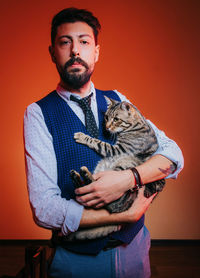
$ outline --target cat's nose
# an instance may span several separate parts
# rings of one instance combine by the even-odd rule
[[[106,129],[109,130],[110,126],[111,125],[107,123],[106,125]]]

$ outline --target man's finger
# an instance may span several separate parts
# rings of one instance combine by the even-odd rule
[[[79,196],[81,195],[76,196],[76,200],[80,203],[84,203],[88,202],[92,200],[96,200],[98,198],[92,193],[84,195]]]
[[[92,192],[92,187],[90,183],[89,185],[88,185],[75,189],[75,194],[80,195],[87,194]]]
[[[156,193],[155,193],[150,197],[148,197],[152,199],[150,199],[151,202],[151,204],[153,200],[158,193],[157,191]]]
[[[93,207],[97,209],[104,207],[102,206],[105,206],[105,203],[103,202],[101,202],[97,205]]]
[[[103,203],[101,202],[97,199],[93,199],[93,200],[86,202],[85,202],[81,204],[87,207],[97,208],[98,205]],[[104,204],[100,206],[101,208]]]

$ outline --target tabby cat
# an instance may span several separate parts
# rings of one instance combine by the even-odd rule
[[[74,138],[77,142],[85,145],[99,153],[103,158],[98,163],[94,171],[94,173],[107,170],[123,170],[135,167],[141,164],[148,159],[157,150],[158,146],[157,140],[154,131],[141,114],[136,107],[126,101],[120,102],[111,99],[107,97],[105,97],[108,104],[108,108],[105,114],[105,126],[109,133],[116,136],[116,141],[115,146],[80,132],[74,134]],[[93,228],[81,229],[76,232],[69,235],[67,240],[78,240],[93,239],[99,237],[105,236],[112,232],[120,229],[121,225],[110,225],[106,226]],[[129,190],[119,199],[105,206],[105,208],[111,213],[121,212],[127,210],[132,204],[137,195],[137,192],[132,192]],[[76,187],[84,186],[81,177],[83,177],[84,185],[90,183],[94,180],[87,167],[83,166],[80,170],[80,175],[74,169],[70,173],[71,177]],[[165,183],[164,179],[145,185],[144,195],[149,198],[153,193],[161,191],[163,188]]]

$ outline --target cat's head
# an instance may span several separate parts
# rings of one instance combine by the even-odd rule
[[[105,123],[106,129],[112,133],[117,133],[122,132],[126,130],[131,127],[131,128],[135,125],[138,120],[140,116],[139,111],[131,104],[125,101],[121,102],[105,97],[108,105],[108,108],[106,112],[104,117],[105,119]]]

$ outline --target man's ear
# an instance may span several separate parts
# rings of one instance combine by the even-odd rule
[[[100,45],[96,45],[95,48],[95,63],[98,61],[99,57]]]
[[[49,48],[49,52],[53,63],[56,63],[56,59],[54,53],[54,49],[52,45],[50,45]]]

